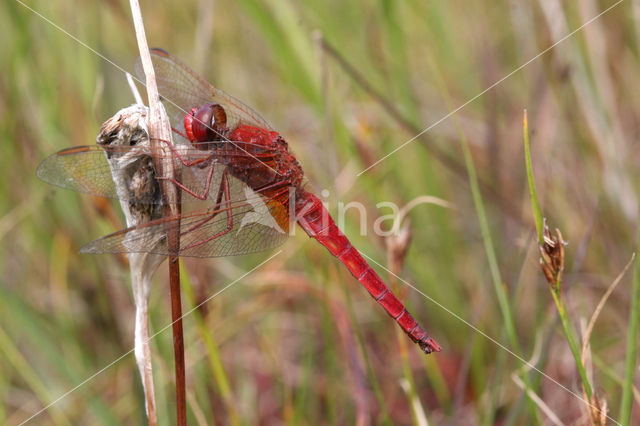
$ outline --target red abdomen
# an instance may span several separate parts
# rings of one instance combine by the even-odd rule
[[[440,347],[415,320],[377,274],[344,235],[335,224],[328,212],[316,196],[303,190],[299,190],[296,202],[296,216],[298,223],[310,237],[314,238],[325,247],[347,267],[352,274],[367,290],[371,295],[401,327],[416,344],[426,353],[436,352],[440,351]]]

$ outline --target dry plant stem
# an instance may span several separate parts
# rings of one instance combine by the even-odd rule
[[[563,426],[565,425],[559,418],[544,401],[543,399],[542,399],[528,388],[516,373],[512,373],[511,377],[516,384],[519,388],[526,392],[529,397],[539,407],[540,411],[546,415],[550,422],[557,426]]]
[[[169,231],[167,237],[169,251],[177,255],[169,257],[169,268],[174,346],[175,369],[176,379],[176,396],[177,424],[181,426],[186,425],[186,396],[184,350],[179,275],[179,261],[177,254],[179,250],[179,225]],[[152,154],[160,154],[163,140],[173,144],[171,127],[168,117],[159,97],[155,75],[146,39],[142,17],[138,0],[130,0],[130,4],[143,68],[146,79],[149,108],[149,132]],[[165,211],[168,216],[178,216],[180,212],[180,196],[178,188],[170,183],[170,178],[178,178],[172,159],[168,156],[154,155],[154,165],[157,173],[161,176],[168,178],[162,181],[162,190],[165,201]]]
[[[133,95],[135,99],[137,104],[144,105],[144,103],[131,74],[127,73],[126,72],[126,76],[127,82]]]
[[[135,316],[135,339],[134,350],[136,359],[143,383],[145,395],[146,409],[149,425],[157,426],[157,413],[155,401],[155,395],[152,370],[151,352],[149,343],[148,304],[152,275],[158,267],[156,266],[150,272],[144,265],[144,258],[146,254],[133,253],[129,255],[131,276],[132,278],[132,287],[136,309]]]
[[[635,259],[635,253],[633,253],[630,260],[621,272],[612,283],[602,297],[592,315],[584,334],[581,356],[582,365],[586,365],[587,361],[587,355],[590,354],[589,347],[589,343],[591,335],[598,317],[608,299],[615,289]],[[595,391],[587,408],[590,421],[592,425],[607,425],[608,407],[606,400],[602,397],[598,397]],[[621,417],[623,424],[625,419]],[[630,419],[626,419],[627,424]]]
[[[586,330],[584,336],[581,355],[582,364],[586,364],[586,359],[590,338],[597,319],[608,299],[615,289],[635,259],[636,254],[633,253],[630,260],[613,282],[602,297],[595,310],[589,322]]]

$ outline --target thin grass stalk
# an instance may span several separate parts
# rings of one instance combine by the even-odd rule
[[[179,251],[179,226],[175,226],[167,233],[167,241],[169,252],[175,254],[168,259],[171,297],[172,323],[173,333],[176,388],[176,399],[177,425],[186,426],[186,395],[184,349],[184,344],[182,324],[182,312],[180,290],[179,259],[177,255]],[[146,79],[149,107],[149,133],[152,154],[160,153],[162,141],[173,143],[172,132],[168,117],[159,97],[155,76],[145,33],[140,7],[137,0],[130,0],[130,5],[143,68]],[[165,201],[165,211],[167,215],[177,217],[180,213],[180,193],[177,187],[169,183],[169,180],[163,180],[161,185]],[[171,158],[164,158],[158,155],[154,159],[154,165],[159,174],[168,178],[174,178],[178,177]]]
[[[451,414],[451,394],[441,368],[438,362],[438,357],[425,357],[421,356],[420,359],[422,362],[424,370],[428,378],[430,384],[436,396],[439,405],[446,414]]]
[[[414,403],[417,399],[416,387],[414,382],[411,368],[409,363],[407,343],[406,335],[400,329],[396,329],[396,335],[402,368],[403,373],[405,380],[406,386],[404,386],[411,411],[412,418],[414,425],[419,425],[420,414],[416,410],[418,407]],[[397,284],[393,290],[393,292],[397,291]]]
[[[513,315],[506,292],[503,287],[497,260],[482,198],[479,190],[476,172],[468,142],[465,136],[461,133],[461,145],[465,162],[467,167],[472,195],[481,231],[494,288],[498,298],[498,303],[503,317],[505,321],[507,335],[515,349],[520,352],[513,316]]]
[[[504,351],[500,351],[497,356],[494,372],[495,372],[493,377],[489,383],[489,390],[487,408],[485,415],[481,423],[482,426],[490,426],[494,424],[500,395],[501,388],[499,385],[502,379],[505,369],[507,353]],[[505,330],[503,326],[503,330],[501,333],[501,338],[504,338]]]
[[[468,171],[471,190],[477,215],[481,230],[485,250],[491,273],[493,287],[498,299],[499,308],[504,321],[505,329],[511,345],[517,353],[521,353],[521,349],[517,336],[513,314],[506,291],[503,285],[492,240],[481,194],[479,189],[475,167],[467,140],[465,136],[461,133],[461,144],[465,161]],[[528,390],[532,389],[528,373],[522,371],[522,376],[532,415],[536,420],[540,421],[536,404],[529,396]],[[462,132],[458,125],[458,131]]]
[[[304,366],[301,370],[301,374],[299,388],[301,389],[293,391],[293,406],[291,416],[291,424],[296,425],[301,424],[305,418],[305,414],[308,414],[308,408],[305,403],[309,397],[310,389],[313,389],[310,385],[316,375],[313,364],[314,358],[314,351],[310,351],[306,354],[306,358],[304,361]]]
[[[545,402],[542,398],[538,397],[538,395],[525,388],[523,383],[519,376],[513,373],[512,377],[517,386],[525,391],[536,403],[540,409],[546,416],[550,422],[557,426],[564,426],[564,424],[559,418]]]
[[[337,388],[342,385],[342,381],[335,378],[340,376],[336,373],[336,366],[338,357],[336,344],[331,344],[337,340],[339,332],[334,331],[338,326],[336,319],[332,312],[331,301],[327,283],[323,279],[321,288],[322,312],[322,320],[321,325],[322,339],[324,351],[322,369],[327,381],[327,389]],[[338,424],[338,412],[337,401],[339,398],[339,392],[328,392],[326,395],[326,411],[328,424]]]
[[[622,424],[630,424],[632,407],[632,401],[634,380],[636,372],[638,337],[640,326],[640,262],[637,262],[634,268],[633,282],[632,287],[628,329],[626,345],[626,354],[625,369],[620,409],[619,419]],[[640,244],[640,224],[638,227],[638,244]]]
[[[0,424],[8,424],[7,413],[6,409],[4,404],[0,404]],[[8,391],[8,384],[0,384],[0,395],[4,401],[6,399]],[[4,365],[0,364],[0,376],[7,377],[4,367]]]
[[[498,303],[510,343],[516,353],[522,353],[516,332],[513,314],[506,291],[501,278],[497,258],[490,231],[478,178],[467,138],[455,115],[454,117],[455,123],[459,136],[470,187],[482,236],[486,256],[488,261],[494,289],[498,299]],[[434,59],[429,56],[428,61],[435,76],[442,95],[448,108],[453,109],[450,95],[438,66]],[[526,391],[532,416],[540,423],[541,420],[535,403]],[[522,377],[527,391],[531,389],[531,383],[527,372],[523,372]]]
[[[595,324],[607,301],[620,282],[635,259],[636,255],[637,254],[633,253],[630,260],[603,295],[595,309],[584,333],[581,358],[583,364],[586,363],[587,355],[590,351],[589,346],[590,340]]]
[[[583,334],[583,342],[581,352],[581,361],[585,366],[587,362],[587,356],[591,354],[589,343],[596,322],[610,296],[622,279],[624,275],[635,259],[635,253],[633,253],[630,260],[624,268],[608,288],[599,301]],[[607,402],[604,397],[599,397],[595,391],[593,397],[587,407],[587,411],[592,424],[602,425],[606,424],[609,410]]]
[[[581,354],[577,342],[577,338],[568,318],[561,288],[562,280],[562,271],[564,268],[564,253],[562,236],[558,232],[558,237],[553,245],[553,249],[559,249],[561,253],[559,261],[559,266],[552,272],[550,265],[546,265],[547,260],[543,260],[543,270],[550,284],[549,288],[560,318],[566,338],[568,342],[583,385],[584,390],[588,401],[591,401],[592,389],[583,363],[581,359]],[[533,210],[540,247],[544,246],[550,238],[545,237],[548,231],[545,226],[544,221],[539,203],[532,170],[527,115],[525,109],[523,117],[523,124],[525,157],[530,196]]]
[[[574,330],[573,330],[566,312],[566,308],[564,303],[564,299],[561,294],[560,289],[561,280],[557,281],[558,291],[550,290],[559,315],[561,320],[562,326],[576,364],[588,402],[591,400],[592,390],[586,371],[582,362],[580,352]]]
[[[532,166],[528,128],[527,112],[525,108],[523,115],[523,125],[526,169],[530,196],[538,238],[538,243],[543,245],[543,217],[536,190]]]

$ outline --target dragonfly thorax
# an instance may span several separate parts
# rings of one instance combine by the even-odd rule
[[[237,142],[237,149],[242,151],[244,155],[238,157],[234,164],[230,165],[236,175],[254,189],[263,186],[280,182],[284,185],[296,187],[302,185],[303,171],[294,155],[290,153],[286,142],[278,132],[258,127],[246,125],[241,125],[231,133],[230,138],[232,142]]]

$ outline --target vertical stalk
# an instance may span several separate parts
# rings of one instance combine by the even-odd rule
[[[150,344],[149,328],[148,305],[149,293],[152,273],[157,269],[157,264],[146,270],[144,258],[148,255],[144,253],[131,253],[129,256],[132,281],[132,287],[136,311],[135,314],[135,340],[134,353],[141,377],[143,385],[145,397],[145,405],[149,426],[157,426],[157,415],[153,377]]]
[[[586,373],[576,341],[575,334],[568,319],[563,299],[560,293],[560,288],[558,285],[557,290],[551,289],[551,293],[557,308],[565,334],[575,361],[583,386],[585,393],[587,397],[587,401],[591,401],[592,389]]]
[[[627,336],[627,343],[625,369],[619,419],[622,424],[630,424],[632,405],[632,399],[634,380],[636,373],[636,366],[638,337],[640,318],[640,264],[636,263],[634,270],[631,298],[629,325]],[[638,226],[638,240],[640,243],[640,223]]]
[[[539,245],[544,243],[543,236],[543,219],[541,209],[537,195],[533,173],[528,130],[528,125],[527,110],[525,109],[523,113],[523,131],[525,155],[525,161],[530,198],[531,200]]]
[[[151,364],[151,353],[149,343],[148,308],[145,303],[144,309],[142,306],[136,306],[136,346],[139,341],[143,350],[139,357],[137,353],[135,357],[141,360],[138,365],[143,382],[143,386],[145,391],[145,400],[147,416],[149,425],[153,426],[157,425],[157,417],[155,401],[155,396],[153,378]]]
[[[154,161],[154,165],[159,175],[168,178],[162,181],[162,190],[165,201],[165,213],[167,217],[180,217],[180,193],[177,187],[169,182],[169,178],[179,178],[175,165],[171,157],[159,155],[161,151],[161,144],[166,142],[172,144],[172,132],[168,117],[159,97],[153,66],[145,34],[144,26],[138,0],[130,0],[134,25],[147,87],[149,107],[149,134]],[[176,395],[177,425],[182,426],[186,425],[186,402],[184,350],[180,288],[179,260],[177,256],[179,252],[179,237],[180,227],[178,222],[167,232],[167,238],[169,253],[169,270],[170,282],[176,382]]]
[[[179,272],[179,257],[175,256],[169,256],[169,271],[171,298],[172,325],[174,340],[174,356],[176,383],[176,396],[177,424],[181,426],[186,425],[186,394],[185,371],[184,348],[182,320],[182,313]]]
[[[557,309],[571,351],[582,382],[584,391],[587,398],[587,405],[591,402],[592,390],[577,343],[577,338],[568,318],[562,294],[562,273],[564,269],[564,243],[560,231],[556,229],[557,237],[552,237],[543,217],[536,191],[532,168],[528,130],[528,122],[526,110],[523,115],[523,123],[525,158],[529,189],[530,196],[535,220],[539,246],[541,254],[540,265],[549,284],[549,289]]]

